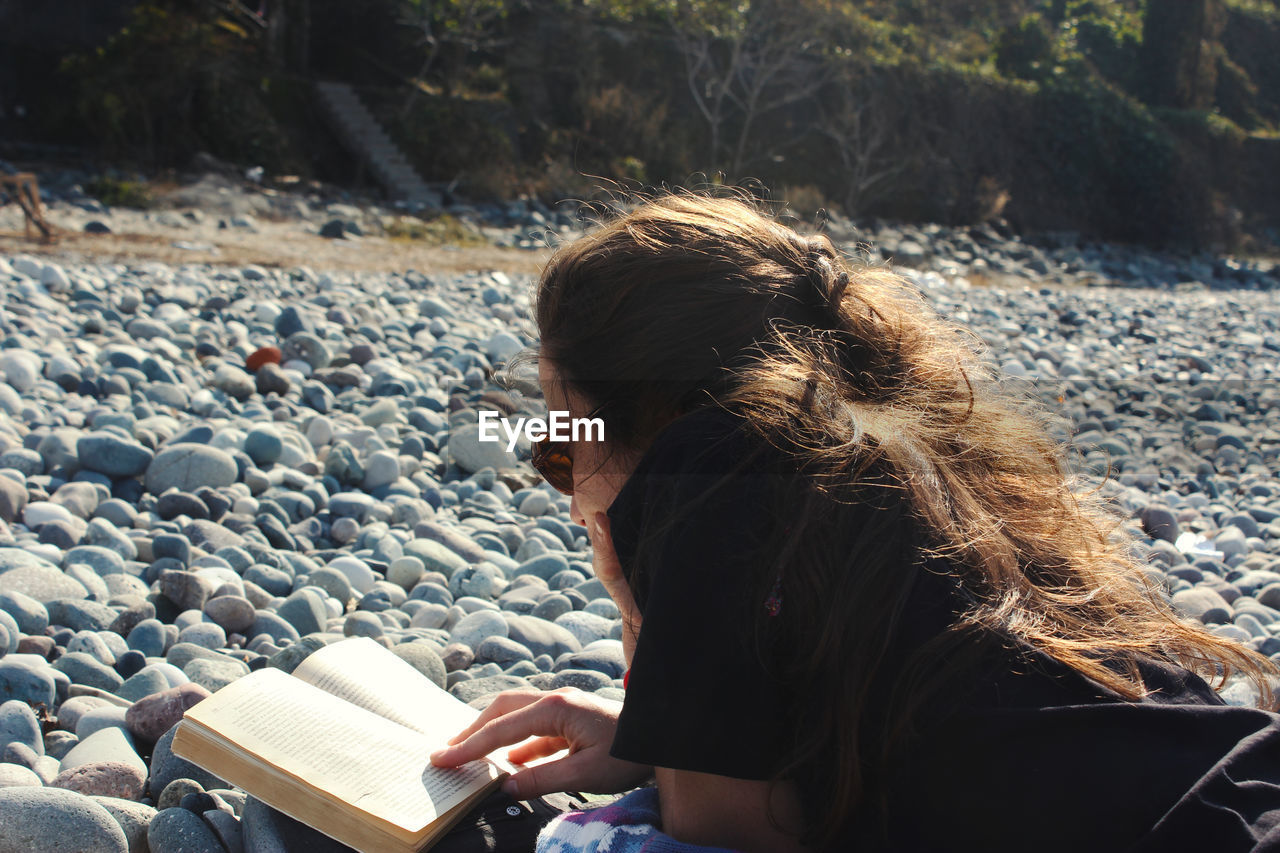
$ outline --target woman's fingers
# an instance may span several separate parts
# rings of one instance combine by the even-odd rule
[[[481,713],[472,724],[451,738],[446,742],[451,746],[455,745],[473,734],[490,721],[513,711],[524,707],[536,701],[544,694],[533,687],[526,690],[506,691],[498,695]]]
[[[595,759],[589,752],[576,752],[562,759],[523,769],[509,777],[503,784],[502,788],[505,793],[516,799],[527,799],[554,792],[580,789],[583,781],[591,775],[591,766]]]
[[[544,694],[509,693],[498,696],[490,706],[494,715],[453,745],[433,753],[429,759],[437,766],[454,767],[484,756],[504,746],[518,744],[507,753],[510,760],[521,764],[568,749],[568,755],[519,770],[503,788],[522,798],[560,790],[616,791],[632,787],[652,773],[652,769],[614,758],[609,754],[622,704],[573,689],[563,688]]]
[[[523,707],[498,716],[481,725],[474,731],[454,744],[431,754],[431,762],[439,766],[455,766],[480,758],[501,747],[521,742],[531,736],[559,736],[564,732],[563,702],[553,701],[555,694],[541,694],[541,702],[537,693],[533,693],[534,700]]]
[[[569,742],[564,737],[541,737],[518,745],[512,748],[507,755],[508,760],[517,764],[522,764],[551,755],[569,748]]]

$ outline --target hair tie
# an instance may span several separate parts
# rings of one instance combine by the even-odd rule
[[[804,279],[807,285],[802,301],[820,313],[826,313],[838,319],[840,315],[840,306],[845,292],[850,282],[849,272],[842,270],[837,271],[827,252],[818,247],[810,248],[806,256]]]
[[[818,311],[825,311],[829,306],[829,299],[828,294],[829,288],[830,262],[825,255],[818,248],[811,248],[805,258],[805,277],[807,286],[803,301]]]

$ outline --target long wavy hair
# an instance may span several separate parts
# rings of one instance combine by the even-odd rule
[[[1001,386],[989,370],[977,336],[939,316],[907,281],[886,269],[850,265],[825,236],[802,236],[741,199],[678,193],[648,201],[559,250],[544,269],[535,296],[541,351],[568,384],[602,410],[610,443],[641,452],[670,420],[702,405],[719,405],[740,415],[751,430],[792,459],[798,475],[778,503],[785,513],[761,554],[762,569],[743,579],[763,598],[778,581],[787,618],[780,629],[756,607],[760,629],[789,651],[769,659],[779,679],[803,700],[791,754],[776,779],[807,766],[820,772],[829,806],[814,816],[803,840],[822,848],[875,799],[894,754],[936,691],[974,674],[966,666],[985,644],[1036,650],[1132,701],[1148,694],[1137,663],[1144,659],[1180,665],[1222,686],[1234,670],[1252,677],[1264,707],[1275,708],[1275,667],[1266,657],[1179,618],[1133,556],[1115,514],[1070,475],[1063,444],[1050,437],[1046,410]],[[885,662],[918,566],[926,556],[945,558],[965,605],[959,619],[889,673]],[[872,714],[874,691],[891,711]]]

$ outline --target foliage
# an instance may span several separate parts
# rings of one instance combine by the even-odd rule
[[[226,159],[256,163],[277,171],[290,161],[280,132],[262,99],[265,80],[252,72],[259,66],[257,44],[245,27],[220,15],[212,5],[194,5],[175,0],[154,0],[134,6],[128,25],[97,50],[65,59],[61,71],[70,80],[76,111],[108,154],[150,164],[179,162],[200,149]]]
[[[478,247],[490,245],[490,241],[472,225],[447,213],[429,219],[407,216],[389,217],[382,225],[387,236],[394,240],[408,242],[418,242],[433,246],[447,245],[469,247]]]
[[[1034,100],[1042,156],[1052,161],[1061,192],[1090,194],[1086,204],[1114,235],[1133,240],[1150,240],[1174,236],[1160,233],[1161,223],[1168,224],[1168,202],[1176,177],[1176,148],[1173,140],[1158,120],[1142,104],[1114,89],[1084,85],[1067,77],[1041,88]]]
[[[1001,74],[1031,81],[1045,81],[1066,75],[1088,78],[1098,76],[1132,91],[1134,84],[1134,69],[1142,32],[1142,21],[1137,12],[1120,3],[1091,0],[1070,0],[1043,11],[1028,14],[999,33],[994,46],[995,65]]]
[[[109,207],[124,207],[138,209],[149,209],[155,202],[149,186],[144,182],[126,180],[104,175],[87,183],[84,188],[86,193]]]
[[[509,110],[502,101],[494,99],[468,99],[423,95],[413,104],[408,112],[379,110],[390,132],[422,175],[427,179],[447,182],[473,180],[484,171],[505,170],[513,175],[516,160],[510,128],[511,120]]]
[[[749,178],[790,190],[803,208],[832,205],[851,215],[971,222],[1002,215],[1025,227],[1054,227],[1143,240],[1183,239],[1232,202],[1221,195],[1249,185],[1232,155],[1280,128],[1280,7],[1275,0],[707,0],[370,0],[362,4],[312,0],[310,73],[355,82],[423,176],[479,198],[508,198],[518,192],[590,196],[600,185],[686,183],[694,174],[735,184]],[[142,0],[127,27],[99,50],[68,60],[64,70],[82,121],[108,154],[152,165],[169,164],[201,148],[231,161],[299,171],[297,151],[315,152],[306,79],[281,73],[278,48],[238,3]],[[401,239],[430,239],[414,224],[396,224]],[[293,57],[299,55],[297,26],[288,32]],[[290,1],[267,7],[287,17]],[[1265,173],[1265,160],[1253,160],[1252,174]]]
[[[732,175],[742,177],[744,168],[753,161],[750,148],[756,123],[788,105],[813,98],[829,78],[832,67],[826,60],[835,47],[827,39],[832,8],[824,2],[780,2],[776,0],[750,0],[738,4],[724,0],[670,3],[666,13],[685,65],[686,81],[692,100],[708,128],[708,145],[704,163],[711,166],[725,161]]]
[[[402,10],[399,21],[416,34],[416,44],[422,54],[422,63],[414,78],[424,80],[431,72],[436,71],[446,95],[454,91],[462,71],[462,64],[468,56],[490,50],[501,44],[500,28],[519,0],[401,0]],[[411,108],[410,100],[403,110]],[[417,89],[410,89],[411,96]]]
[[[1262,17],[1280,18],[1280,4],[1275,0],[1226,0],[1226,5],[1230,8]]]
[[[1004,75],[1030,80],[1048,79],[1060,62],[1059,45],[1044,18],[1039,14],[1030,14],[1021,19],[1018,24],[1003,31],[995,43],[995,61],[997,70]]]

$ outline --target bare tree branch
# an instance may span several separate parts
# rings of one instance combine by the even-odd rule
[[[853,216],[880,197],[892,186],[892,181],[906,169],[906,163],[896,145],[897,140],[883,87],[863,75],[840,87],[843,95],[830,104],[820,102],[816,130],[831,142],[842,167],[845,183],[843,203],[846,215]]]
[[[685,4],[676,4],[677,11],[671,20],[677,45],[685,61],[687,82],[696,107],[707,124],[711,166],[727,153],[731,171],[738,176],[745,165],[754,127],[762,116],[791,104],[813,97],[828,80],[827,65],[813,56],[820,48],[817,18],[798,4],[764,0],[754,0],[722,10],[720,20],[714,19],[714,11],[702,8],[700,20]],[[736,117],[738,132],[731,151],[724,152],[725,127]]]

